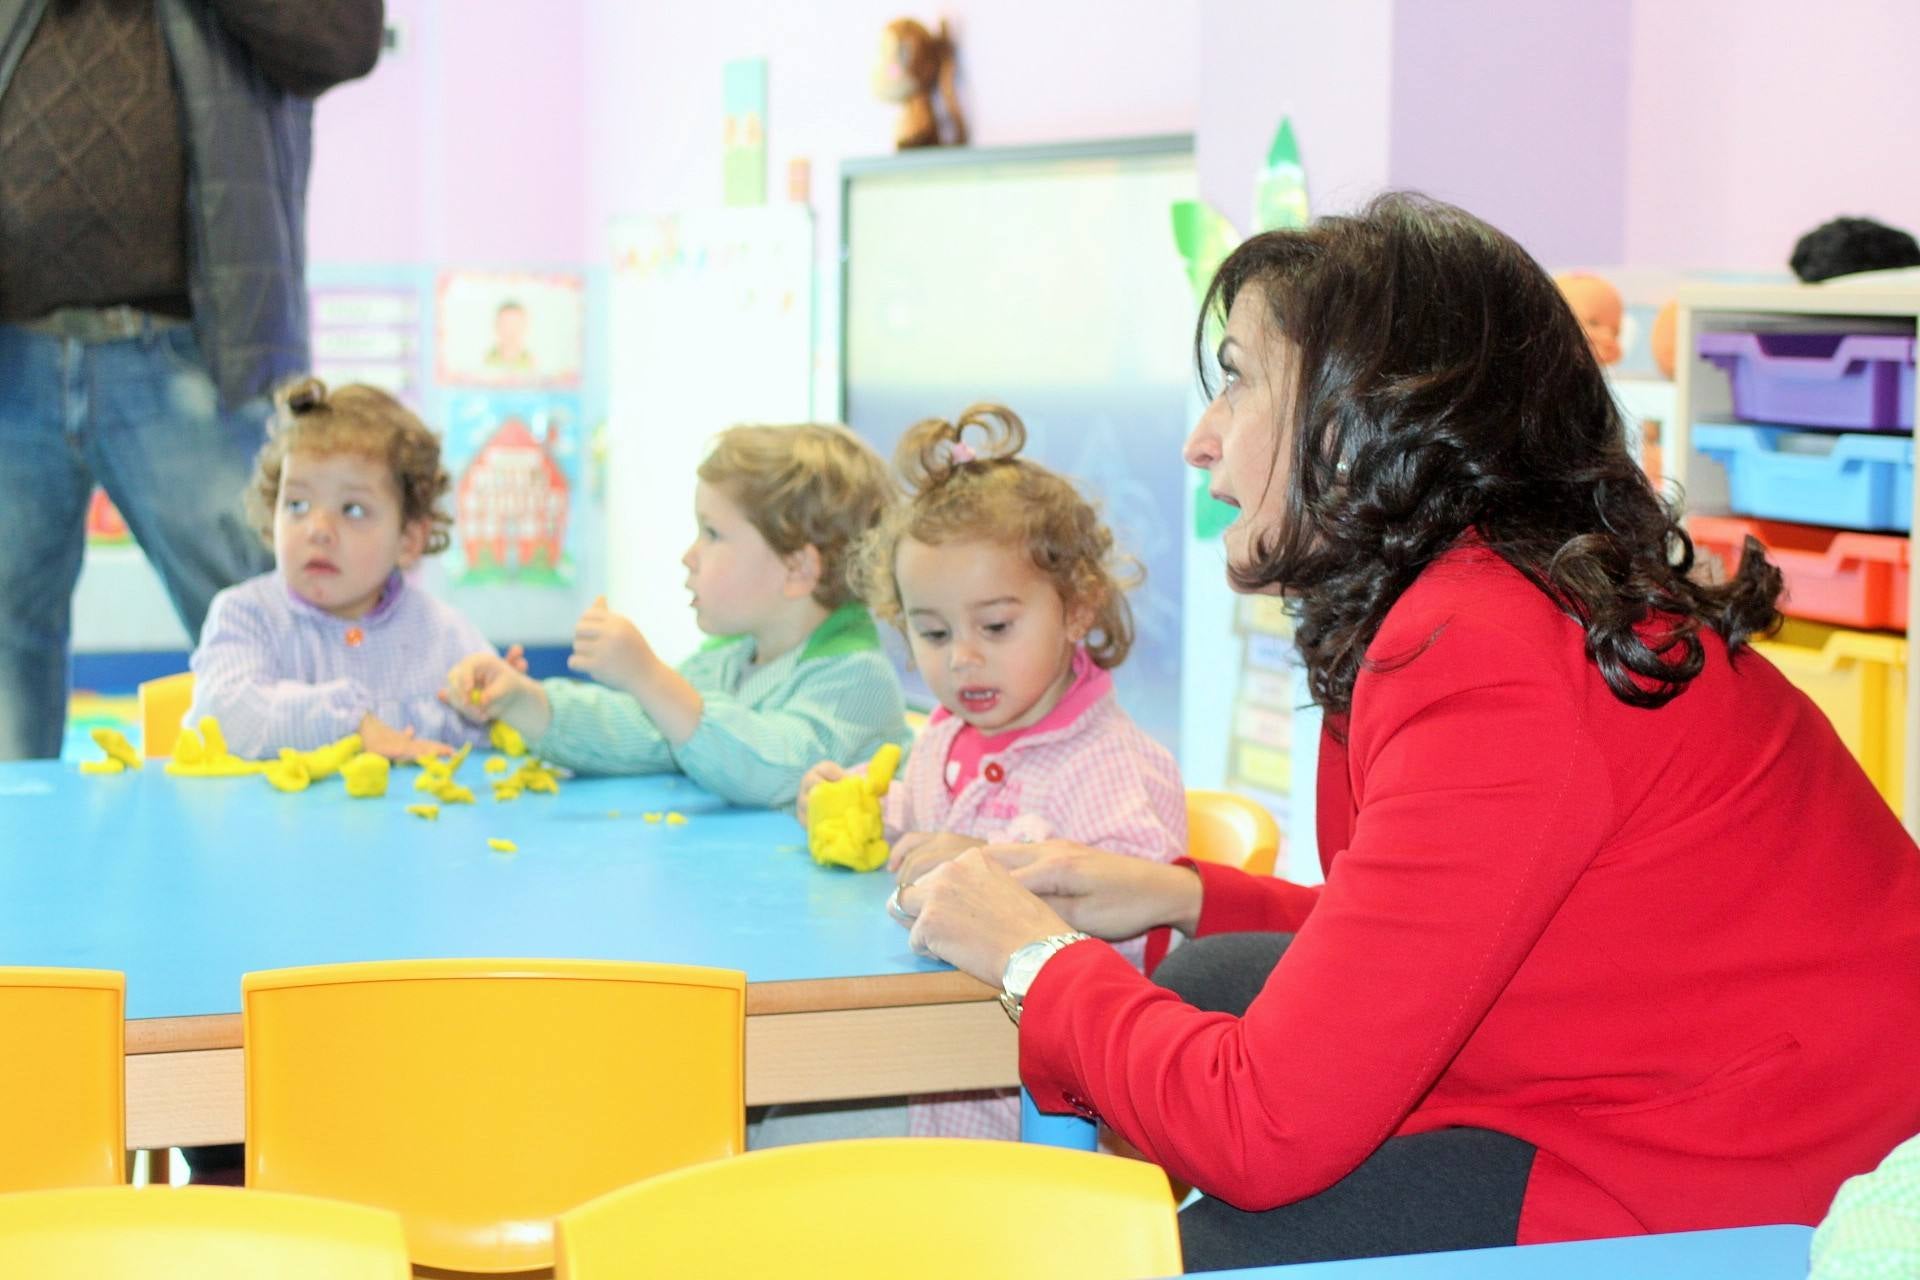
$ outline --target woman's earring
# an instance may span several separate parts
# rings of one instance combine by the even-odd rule
[[[1351,461],[1344,458],[1337,462],[1335,469],[1336,478],[1343,482],[1349,478],[1351,470]]]

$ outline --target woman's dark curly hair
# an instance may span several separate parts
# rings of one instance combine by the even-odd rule
[[[1389,193],[1352,216],[1322,218],[1306,230],[1263,233],[1243,243],[1217,271],[1202,308],[1194,356],[1207,383],[1207,340],[1244,288],[1256,287],[1269,330],[1284,337],[1292,367],[1275,449],[1291,451],[1283,518],[1255,538],[1248,560],[1229,569],[1239,591],[1281,588],[1290,598],[1312,698],[1329,711],[1346,712],[1367,650],[1392,605],[1432,561],[1471,530],[1586,629],[1586,650],[1617,698],[1633,706],[1661,707],[1704,667],[1703,625],[1722,635],[1730,650],[1775,624],[1781,579],[1751,539],[1731,580],[1719,586],[1694,580],[1692,542],[1626,450],[1624,424],[1580,327],[1547,274],[1515,241],[1460,209],[1414,195]]]

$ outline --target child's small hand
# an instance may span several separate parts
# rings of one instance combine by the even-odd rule
[[[588,674],[605,685],[631,692],[661,663],[646,639],[631,620],[607,608],[605,596],[601,596],[584,612],[576,625],[573,650],[568,660],[569,669]]]
[[[836,781],[847,777],[847,770],[835,762],[829,760],[819,762],[804,775],[799,787],[796,805],[796,813],[800,822],[804,824],[808,821],[808,797],[813,788],[823,782]]]
[[[402,730],[386,724],[369,713],[364,715],[358,731],[362,738],[362,750],[397,761],[414,760],[424,757],[452,754],[452,748],[444,743],[418,738],[411,727]]]
[[[912,884],[940,864],[949,861],[970,849],[984,846],[986,842],[972,837],[946,832],[909,832],[893,843],[887,865],[888,869],[895,872],[898,883],[902,885]]]
[[[486,723],[497,718],[508,718],[511,713],[541,696],[538,684],[524,674],[524,661],[516,647],[504,658],[488,653],[474,654],[460,660],[448,674],[439,698],[465,719],[474,723]]]

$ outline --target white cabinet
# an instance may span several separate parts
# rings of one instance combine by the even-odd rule
[[[1814,329],[1844,328],[1851,322],[1869,330],[1914,335],[1920,324],[1920,283],[1911,272],[1890,278],[1867,277],[1818,285],[1698,285],[1683,288],[1679,295],[1676,341],[1675,411],[1666,422],[1662,445],[1668,487],[1677,486],[1688,512],[1715,513],[1727,510],[1727,496],[1720,468],[1695,453],[1691,430],[1696,422],[1732,419],[1726,375],[1696,353],[1701,332],[1777,329],[1799,325]],[[1920,701],[1916,699],[1918,681],[1908,680],[1904,721],[1906,752],[1903,789],[1905,822],[1910,831],[1920,831]],[[1908,634],[1920,637],[1920,592],[1909,591]]]

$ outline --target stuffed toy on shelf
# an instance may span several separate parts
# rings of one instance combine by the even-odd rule
[[[913,19],[905,18],[889,23],[884,30],[873,75],[874,94],[882,100],[902,104],[894,142],[899,150],[942,145],[963,145],[967,139],[966,123],[957,98],[955,48],[944,19],[934,33]],[[936,113],[933,100],[936,89],[943,100],[945,126]]]

